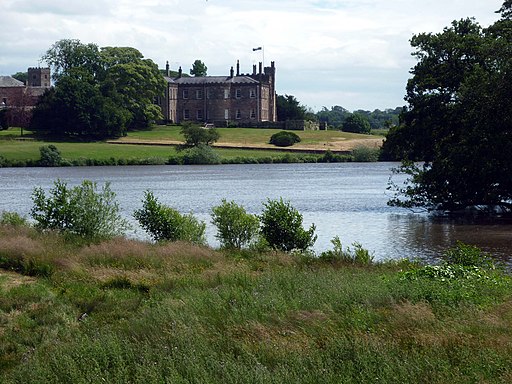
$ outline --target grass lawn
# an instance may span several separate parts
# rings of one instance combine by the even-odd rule
[[[220,134],[220,139],[217,144],[228,143],[236,143],[242,145],[253,144],[267,144],[272,134],[281,131],[277,129],[230,128],[216,128]],[[325,142],[340,141],[355,139],[375,138],[375,135],[363,135],[338,131],[333,131],[295,131],[302,139],[301,144],[316,144]],[[133,131],[128,133],[128,138],[132,139],[147,140],[166,140],[183,141],[179,126],[171,126],[159,125],[150,130]]]
[[[0,377],[3,383],[267,383],[510,383],[512,378],[512,286],[510,277],[499,272],[468,269],[468,275],[459,277],[420,273],[421,267],[406,262],[368,265],[324,261],[279,253],[225,252],[178,242],[156,245],[121,238],[97,244],[77,244],[51,233],[39,234],[29,228],[14,228],[0,225]]]

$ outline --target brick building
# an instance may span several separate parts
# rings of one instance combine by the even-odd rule
[[[7,108],[9,112],[9,124],[13,126],[18,126],[27,127],[30,120],[31,111],[35,106],[42,95],[51,85],[50,72],[50,68],[29,68],[27,74],[27,84],[24,83],[10,76],[0,76],[0,108]]]
[[[165,96],[159,99],[157,103],[161,106],[165,121],[177,123],[188,121],[210,123],[218,125],[223,125],[233,121],[241,125],[277,121],[276,106],[275,77],[275,66],[273,61],[270,67],[264,67],[261,62],[258,69],[254,64],[252,73],[240,74],[240,65],[237,61],[236,73],[232,66],[228,76],[184,77],[180,66],[177,77],[171,79],[168,62],[166,68],[166,74],[165,78],[167,85]]]

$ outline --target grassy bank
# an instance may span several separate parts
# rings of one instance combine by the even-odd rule
[[[0,226],[0,304],[0,376],[3,383],[163,383],[425,383],[510,382],[512,377],[512,285],[509,277],[498,271],[476,272],[457,277],[441,274],[435,269],[426,270],[408,262],[367,265],[324,261],[278,253],[223,252],[182,243],[155,245],[123,239],[90,245],[77,244],[50,233],[41,235],[31,228]]]
[[[65,165],[113,165],[136,164],[159,164],[174,163],[179,154],[174,144],[183,142],[183,138],[180,132],[180,127],[174,126],[156,126],[151,130],[130,132],[127,137],[116,140],[123,143],[130,142],[138,145],[116,145],[106,142],[60,142],[39,140],[29,131],[25,131],[22,137],[20,128],[11,128],[5,131],[0,131],[0,167],[4,158],[5,166],[34,166],[40,157],[39,148],[44,145],[55,145],[61,153]],[[277,130],[224,128],[219,130],[221,137],[218,146],[230,146],[234,148],[214,148],[221,162],[228,163],[239,163],[252,162],[256,163],[283,162],[315,162],[322,158],[323,154],[296,153],[290,154],[289,150],[278,150],[268,144],[269,137]],[[362,143],[366,140],[374,140],[374,136],[359,135],[337,131],[308,131],[300,133],[303,149],[307,149],[323,151],[332,147],[330,143],[341,142],[355,142]],[[344,158],[327,159],[329,161],[344,161],[351,160],[347,154]],[[244,146],[254,147],[251,149],[243,149]],[[370,150],[376,152],[373,146]],[[331,148],[335,151],[336,147]]]

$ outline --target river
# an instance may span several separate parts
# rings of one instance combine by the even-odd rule
[[[224,199],[233,200],[242,205],[251,213],[261,213],[263,201],[281,197],[287,200],[303,214],[305,225],[316,223],[318,238],[314,248],[317,253],[330,248],[330,240],[337,234],[345,247],[358,242],[373,253],[376,259],[418,258],[430,260],[438,258],[446,248],[454,245],[458,240],[479,246],[500,258],[508,259],[512,254],[512,226],[502,223],[461,223],[451,220],[434,218],[424,213],[413,213],[408,210],[386,206],[390,196],[386,189],[394,163],[339,163],[335,164],[279,164],[257,165],[179,166],[143,166],[44,168],[0,168],[0,210],[14,211],[28,216],[32,204],[31,193],[36,185],[48,190],[56,179],[64,180],[72,187],[85,179],[96,181],[101,185],[108,181],[115,192],[124,217],[130,220],[133,227],[127,235],[142,239],[148,238],[132,217],[133,211],[141,207],[144,190],[151,190],[160,201],[184,213],[192,213],[207,223],[207,237],[210,245],[216,246],[215,229],[210,223],[210,209]],[[401,178],[393,177],[399,182]]]

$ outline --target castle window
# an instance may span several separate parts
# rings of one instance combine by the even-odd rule
[[[189,111],[190,110],[186,109],[183,112],[183,118],[186,119],[190,119],[190,116]]]
[[[236,89],[236,98],[239,99],[242,97],[242,93],[241,89]]]
[[[46,80],[48,78],[46,74],[45,73],[44,77]]]
[[[251,119],[255,119],[256,117],[256,113],[255,109],[252,109],[251,112],[250,117]]]
[[[229,118],[229,110],[227,109],[225,109],[224,113],[224,117],[227,121]]]
[[[204,116],[203,114],[203,110],[197,110],[196,117],[197,120],[203,120]]]
[[[250,98],[256,98],[256,90],[253,88],[251,88],[250,91]]]
[[[241,112],[238,108],[238,110],[236,110],[236,119],[241,119]]]
[[[203,91],[201,90],[196,90],[196,99],[202,99],[203,97]]]
[[[224,99],[228,99],[230,95],[230,93],[229,89],[224,89]]]
[[[188,99],[189,95],[188,89],[184,89],[183,92],[183,99]]]
[[[2,100],[2,104],[5,106],[7,106],[7,98],[3,98]]]

